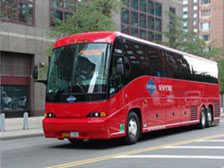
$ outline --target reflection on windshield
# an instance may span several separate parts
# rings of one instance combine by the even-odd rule
[[[80,44],[67,46],[59,48],[54,50],[53,56],[49,71],[48,82],[47,93],[53,93],[57,94],[66,93],[76,93],[80,94],[87,93],[101,93],[106,92],[107,65],[108,59],[109,45],[102,43],[90,43],[88,44]]]

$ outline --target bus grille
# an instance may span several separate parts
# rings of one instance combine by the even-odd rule
[[[218,101],[214,103],[214,117],[220,117],[220,101],[219,103]]]
[[[191,106],[191,120],[197,120],[197,106]]]

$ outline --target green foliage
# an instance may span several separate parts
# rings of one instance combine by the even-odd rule
[[[198,35],[193,32],[187,32],[183,30],[183,19],[178,17],[175,15],[171,13],[168,13],[169,16],[173,18],[173,22],[169,25],[168,29],[169,31],[164,33],[165,37],[169,40],[167,45],[173,48],[190,53],[196,55],[204,57],[215,60],[219,60],[221,54],[222,56],[223,54],[223,49],[219,48],[211,47],[207,45],[205,41],[198,37]]]
[[[219,64],[219,73],[220,87],[222,93],[224,93],[224,60],[220,60],[218,64]]]
[[[74,14],[64,22],[58,22],[56,26],[54,28],[53,26],[53,31],[52,35],[55,37],[59,37],[78,33],[94,31],[106,31],[115,30],[116,28],[112,18],[112,12],[115,11],[115,12],[119,9],[121,4],[120,4],[118,0],[83,0],[79,2],[74,4]]]

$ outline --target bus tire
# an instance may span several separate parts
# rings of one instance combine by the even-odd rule
[[[213,124],[213,115],[212,110],[209,106],[206,113],[206,123],[207,127],[211,127]]]
[[[128,116],[128,118],[126,126],[126,143],[129,144],[135,144],[138,140],[140,136],[140,121],[138,116],[135,112],[131,111]]]
[[[201,109],[200,116],[200,120],[199,127],[200,129],[204,129],[205,128],[207,124],[206,115],[206,110],[203,106]]]

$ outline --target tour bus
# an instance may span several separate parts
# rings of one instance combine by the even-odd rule
[[[68,139],[71,143],[82,142],[83,140],[100,139],[109,139],[122,137],[126,140],[127,144],[132,144],[137,142],[142,134],[152,131],[191,125],[197,125],[201,128],[209,127],[218,124],[220,120],[220,88],[218,80],[218,70],[216,62],[154,43],[118,32],[87,32],[89,33],[76,34],[60,39],[55,43],[48,72],[46,99],[45,116],[43,123],[44,135],[48,138]]]

